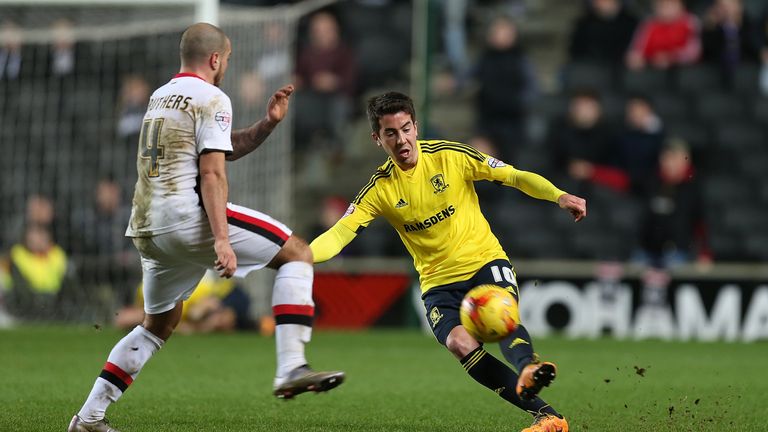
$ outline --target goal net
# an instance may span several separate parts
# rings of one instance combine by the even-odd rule
[[[41,6],[0,0],[0,204],[0,257],[0,297],[6,309],[22,317],[92,320],[95,314],[104,316],[133,296],[141,274],[132,244],[123,237],[136,177],[136,155],[143,114],[151,91],[164,83],[179,70],[178,47],[180,33],[200,16],[194,1],[78,2],[52,1]],[[298,18],[331,1],[314,1],[288,7],[268,8],[223,7],[218,10],[218,23],[232,40],[233,53],[222,89],[230,96],[234,107],[233,127],[244,127],[264,116],[267,98],[275,90],[291,80]],[[291,114],[259,149],[251,155],[229,165],[230,200],[291,223]],[[62,270],[59,255],[50,253],[49,239],[63,250],[67,263]]]

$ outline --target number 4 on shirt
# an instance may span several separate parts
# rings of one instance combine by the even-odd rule
[[[164,159],[164,146],[159,144],[159,139],[164,120],[162,117],[155,119],[148,119],[143,122],[139,140],[141,152],[141,158],[149,161],[148,177],[159,177],[159,168],[158,159]]]

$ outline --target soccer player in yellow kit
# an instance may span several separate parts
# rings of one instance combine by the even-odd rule
[[[374,141],[390,156],[357,195],[344,216],[331,228],[311,242],[315,262],[323,262],[335,256],[377,216],[383,216],[395,229],[412,257],[420,278],[422,296],[434,335],[461,363],[470,376],[508,401],[535,416],[533,425],[523,432],[568,431],[567,421],[549,405],[537,396],[542,387],[549,385],[556,373],[555,364],[540,361],[534,353],[530,338],[523,325],[500,343],[502,354],[520,372],[519,376],[508,366],[484,350],[482,345],[469,334],[460,323],[459,308],[464,295],[473,287],[484,284],[495,284],[507,288],[517,300],[519,296],[515,275],[508,258],[481,212],[473,181],[486,180],[517,188],[535,198],[556,202],[578,221],[586,216],[586,201],[558,189],[547,180],[534,173],[518,170],[467,145],[448,141],[417,141],[417,122],[412,100],[402,93],[389,92],[369,99],[367,109]]]

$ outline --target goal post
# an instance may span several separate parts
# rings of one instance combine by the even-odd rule
[[[57,6],[80,7],[106,6],[111,7],[121,7],[125,6],[138,8],[145,7],[151,7],[160,5],[171,6],[192,6],[194,9],[194,18],[195,22],[207,22],[218,26],[219,10],[219,0],[100,0],[0,0],[0,9],[4,6],[21,6],[33,8],[36,7]]]

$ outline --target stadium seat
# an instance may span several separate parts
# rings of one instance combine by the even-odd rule
[[[768,219],[768,208],[757,208],[751,204],[742,204],[740,205],[731,205],[726,208],[723,213],[723,223],[730,231],[739,231],[747,234],[756,229],[762,229],[762,227]]]
[[[610,226],[626,232],[634,232],[638,230],[642,210],[640,202],[631,198],[621,198],[623,199],[618,199],[610,206],[606,209]]]
[[[715,138],[714,142],[717,148],[722,149],[729,149],[740,152],[758,151],[762,148],[768,148],[765,142],[765,133],[759,125],[753,123],[739,122],[726,122],[715,126]]]
[[[719,90],[722,86],[722,79],[721,72],[717,69],[711,66],[703,65],[698,65],[680,68],[675,72],[675,86],[677,90],[686,93],[692,93],[697,94],[706,93]]]
[[[697,96],[695,103],[695,110],[699,118],[706,121],[713,121],[743,118],[747,113],[746,107],[741,98],[736,95],[724,93],[719,93],[703,92]]]
[[[516,156],[514,161],[509,162],[521,170],[532,171],[542,175],[548,173],[551,169],[551,156],[539,148],[524,147],[517,150]]]
[[[345,3],[345,7],[339,8],[340,20],[342,28],[346,30],[351,38],[348,40],[357,40],[374,35],[386,35],[392,30],[388,28],[392,20],[389,17],[390,8],[381,6],[364,4],[361,2],[354,1]]]
[[[746,252],[743,246],[744,242],[739,234],[711,229],[709,240],[709,245],[716,261],[728,261],[741,260],[745,259]]]
[[[362,91],[378,86],[388,85],[395,81],[402,79],[406,72],[405,68],[408,60],[408,50],[403,49],[403,43],[400,39],[387,35],[367,35],[357,40],[356,50],[358,59],[360,78],[360,86]],[[381,61],[381,53],[387,53],[387,61]]]
[[[676,136],[684,139],[694,151],[702,150],[708,147],[710,142],[710,135],[706,126],[699,122],[682,120],[684,121],[672,121],[666,124],[667,135],[672,137]]]
[[[623,73],[621,85],[624,91],[630,93],[636,92],[645,93],[657,93],[669,90],[669,80],[667,72],[658,70],[648,69],[637,71],[632,71],[628,70]]]
[[[570,63],[564,67],[563,76],[564,86],[565,90],[570,91],[588,88],[600,91],[611,91],[614,87],[614,72],[612,68],[604,65],[592,63]]]
[[[568,257],[568,244],[555,230],[522,230],[504,238],[502,245],[507,253],[513,256],[528,258],[563,258]]]
[[[601,100],[603,114],[607,120],[612,121],[622,122],[625,114],[626,97],[622,95],[614,93],[606,93],[602,95]]]
[[[752,199],[752,191],[745,187],[745,183],[743,179],[729,175],[727,176],[712,176],[704,180],[704,194],[705,200],[721,205],[727,205],[735,203],[740,203],[747,202]]]
[[[684,94],[663,93],[652,95],[651,99],[655,110],[665,121],[671,120],[684,119],[691,115],[691,107],[688,98]]]
[[[768,258],[768,233],[763,232],[759,234],[752,234],[745,236],[744,245],[749,259],[751,259],[765,262]]]
[[[754,119],[764,125],[768,124],[768,98],[763,96],[755,99],[752,103],[752,114]]]
[[[604,229],[585,229],[583,227],[573,234],[571,238],[571,243],[576,256],[583,259],[613,260],[626,260],[629,256],[631,249],[634,245],[634,239],[623,238],[615,233]]]
[[[748,96],[753,96],[759,94],[760,91],[759,86],[759,67],[752,65],[743,65],[736,69],[731,79],[730,88],[736,92]]]

